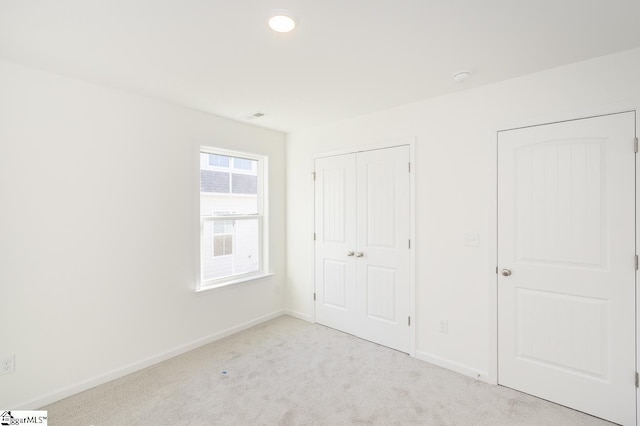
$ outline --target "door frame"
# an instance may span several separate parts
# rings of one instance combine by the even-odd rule
[[[574,110],[570,112],[563,112],[501,123],[493,127],[488,137],[490,163],[489,168],[488,191],[489,195],[488,240],[489,261],[487,265],[487,275],[489,302],[489,356],[488,383],[498,385],[498,278],[497,274],[498,250],[497,234],[498,230],[498,138],[499,132],[510,130],[589,118],[627,112],[636,112],[635,131],[636,137],[640,137],[639,131],[640,127],[640,100],[635,101]],[[638,189],[640,185],[640,154],[636,153],[636,180],[635,211],[636,233],[636,254],[640,240],[640,200],[638,196]],[[636,289],[636,371],[640,371],[640,360],[638,356],[640,352],[640,320],[637,309],[640,305],[640,293],[638,289],[638,271],[636,271],[635,283]],[[636,388],[636,419],[640,419],[640,392]]]
[[[416,250],[417,243],[416,238],[415,226],[416,220],[416,173],[417,169],[415,156],[416,137],[407,137],[405,138],[389,140],[382,144],[376,145],[367,145],[325,152],[315,153],[311,161],[311,167],[312,173],[315,173],[315,160],[319,158],[392,148],[402,146],[409,146],[409,160],[411,164],[409,196],[410,232],[410,238],[412,243],[409,253],[409,309],[411,320],[410,330],[409,355],[415,358],[416,354]],[[315,294],[315,242],[312,237],[312,264],[311,271],[312,295]],[[310,235],[314,235],[315,231],[315,179],[312,184],[313,188],[312,192],[314,201],[311,207],[313,210]],[[311,322],[316,323],[316,305],[314,299],[311,317]]]

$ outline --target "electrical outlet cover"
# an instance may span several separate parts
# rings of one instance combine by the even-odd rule
[[[7,356],[1,356],[0,359],[0,375],[2,375],[12,373],[15,371],[15,356],[13,355],[9,355]]]

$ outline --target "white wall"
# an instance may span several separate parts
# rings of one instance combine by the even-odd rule
[[[417,357],[440,363],[471,375],[481,374],[485,378],[490,370],[491,316],[490,271],[495,268],[489,248],[493,176],[495,130],[514,124],[526,124],[552,117],[570,118],[589,108],[607,112],[607,104],[640,99],[640,48],[625,52],[391,109],[334,124],[293,133],[287,137],[287,189],[288,211],[287,234],[288,270],[287,309],[303,318],[311,318],[313,311],[312,253],[313,191],[311,176],[313,154],[349,147],[383,144],[387,141],[409,136],[416,136],[417,228],[416,256],[417,306]],[[480,247],[463,247],[463,234],[476,231],[480,236]],[[438,334],[437,319],[449,320],[449,334]]]
[[[281,312],[284,302],[285,135],[161,102],[10,64],[0,62],[0,354],[15,354],[16,373],[0,376],[0,408],[35,407],[134,369],[243,325]],[[276,274],[269,278],[218,291],[194,293],[197,251],[199,177],[198,144],[269,155],[270,167],[271,270]]]

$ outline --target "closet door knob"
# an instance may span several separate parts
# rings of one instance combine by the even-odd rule
[[[364,256],[364,253],[359,251],[358,253],[357,251],[356,257],[360,258]]]
[[[348,251],[347,254],[347,256],[354,256],[355,252],[354,254],[354,251]]]

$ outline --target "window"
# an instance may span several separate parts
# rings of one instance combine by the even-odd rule
[[[200,151],[200,278],[199,289],[212,288],[263,275],[265,271],[266,245],[264,227],[264,198],[266,157],[222,151],[203,147]]]

